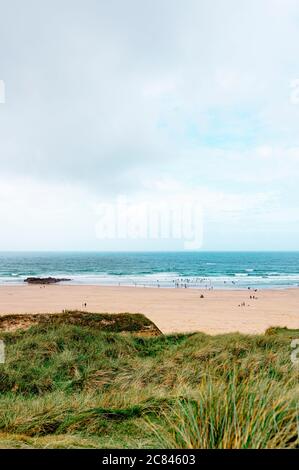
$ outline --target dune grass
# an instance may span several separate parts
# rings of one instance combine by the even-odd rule
[[[53,323],[37,324],[27,329],[0,334],[6,345],[6,363],[0,366],[0,447],[75,448],[79,447],[132,448],[290,448],[299,446],[298,432],[299,422],[298,404],[299,392],[299,369],[292,364],[290,357],[290,340],[299,337],[299,330],[270,329],[265,335],[253,336],[237,334],[210,336],[201,333],[148,337],[138,336],[134,334],[100,330],[88,325]]]

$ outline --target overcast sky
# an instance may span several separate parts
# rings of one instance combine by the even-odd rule
[[[0,250],[23,250],[182,249],[181,241],[134,240],[103,241],[96,237],[97,207],[104,202],[113,204],[120,195],[132,202],[180,201],[184,197],[194,198],[203,205],[203,249],[228,250],[299,249],[299,0],[0,0],[0,80],[5,81],[5,103],[0,104]]]

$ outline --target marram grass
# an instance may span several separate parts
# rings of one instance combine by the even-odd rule
[[[231,381],[227,383],[209,379],[201,385],[197,399],[181,399],[172,407],[167,408],[164,412],[159,423],[147,419],[149,428],[153,432],[163,448],[201,448],[205,449],[264,448],[282,448],[298,446],[298,416],[297,401],[292,392],[289,397],[283,395],[279,384],[274,384],[265,378],[259,377],[256,382],[253,377],[245,380],[240,383],[233,376]]]
[[[6,363],[0,366],[0,447],[41,448],[229,448],[299,448],[298,429],[299,370],[291,362],[291,339],[299,337],[299,331],[272,329],[265,334],[256,336],[233,334],[210,336],[200,333],[185,335],[142,337],[130,333],[104,332],[87,325],[52,323],[47,325],[37,324],[28,329],[0,334],[6,345]]]

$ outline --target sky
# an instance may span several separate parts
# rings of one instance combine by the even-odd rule
[[[103,0],[25,0],[0,0],[0,79],[5,86],[5,100],[0,98],[0,250],[178,250],[186,248],[182,237],[151,237],[122,230],[111,236],[103,233],[103,209],[111,224],[119,214],[119,200],[125,201],[138,226],[144,220],[138,211],[141,206],[148,212],[163,205],[164,212],[189,208],[202,232],[202,240],[198,249],[209,250],[299,250],[299,0]],[[186,227],[186,213],[178,223]]]

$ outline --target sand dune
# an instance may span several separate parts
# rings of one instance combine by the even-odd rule
[[[44,287],[23,285],[25,286],[0,286],[0,314],[19,313],[55,313],[60,312],[64,309],[85,309],[92,312],[106,312],[117,313],[121,312],[142,313],[149,318],[165,333],[196,331],[201,331],[212,334],[239,331],[245,333],[261,333],[271,326],[286,326],[290,328],[299,328],[299,289],[271,290],[261,290],[256,293],[248,290],[234,291],[217,290],[211,291],[192,289],[170,289],[122,287],[78,286],[53,285]],[[253,295],[257,296],[256,300],[249,297]],[[199,298],[202,293],[205,298]],[[239,306],[244,302],[246,306]]]

